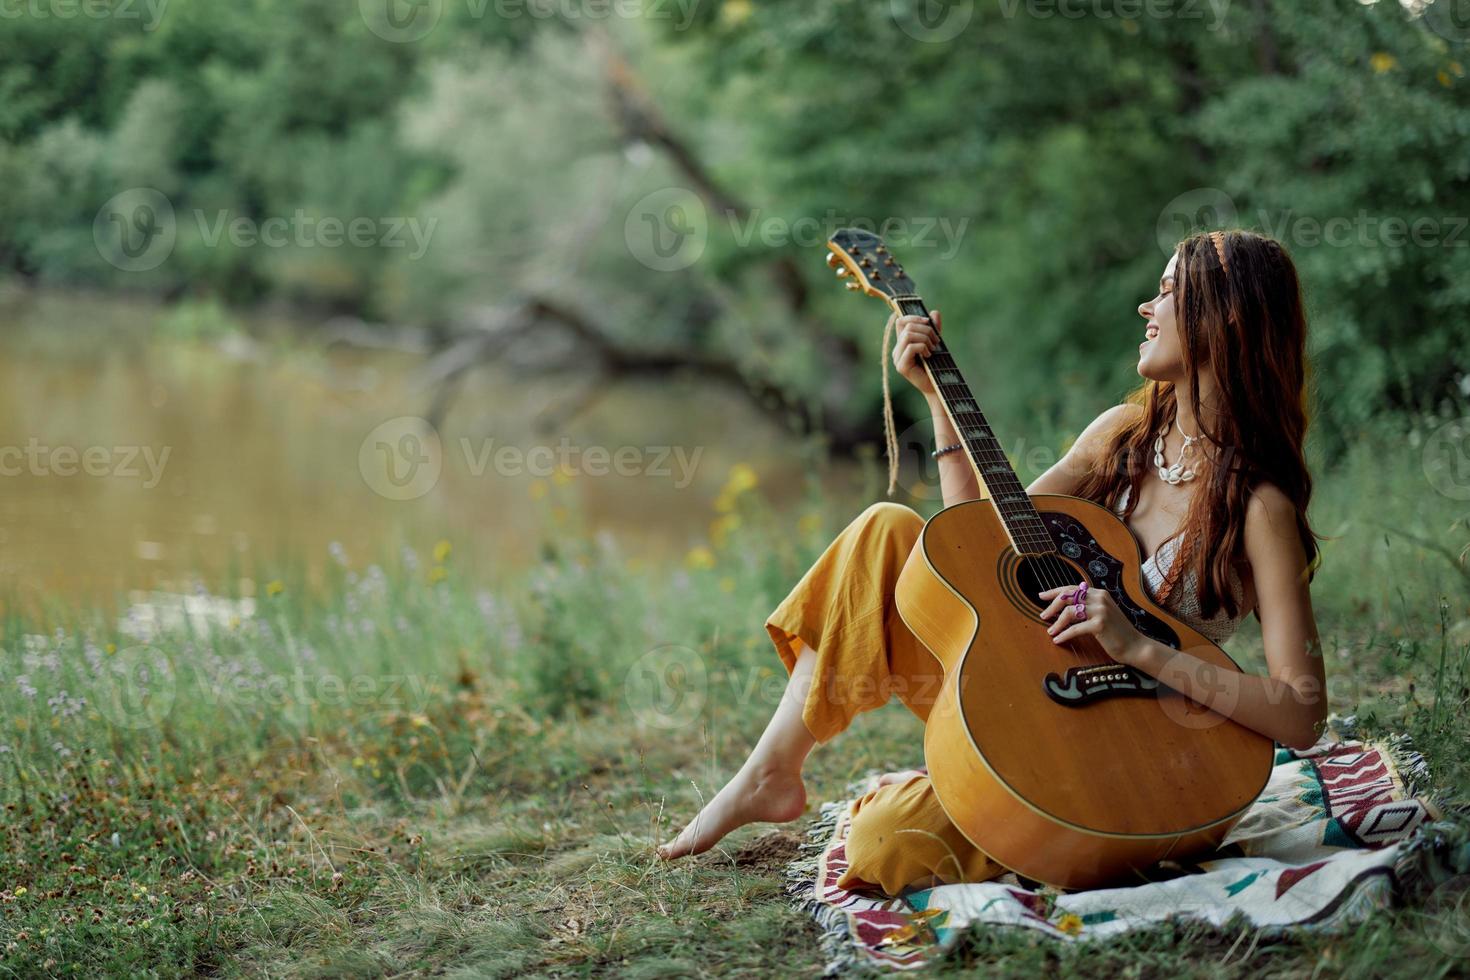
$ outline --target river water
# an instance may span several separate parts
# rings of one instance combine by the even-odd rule
[[[537,431],[533,420],[572,395],[577,378],[527,379],[489,368],[472,373],[437,431],[416,423],[432,399],[421,379],[424,354],[308,343],[299,323],[261,317],[245,322],[246,329],[200,333],[189,316],[135,299],[25,292],[0,301],[0,598],[29,607],[51,603],[112,605],[139,591],[252,593],[293,567],[318,580],[335,553],[359,564],[449,540],[458,559],[501,570],[534,560],[538,540],[568,531],[567,515],[579,518],[578,533],[609,533],[629,555],[650,561],[677,560],[706,538],[718,495],[735,467],[747,468],[778,507],[795,508],[809,466],[799,445],[737,395],[681,381],[616,386],[551,433]],[[822,472],[823,492],[860,497],[858,472],[850,465]]]

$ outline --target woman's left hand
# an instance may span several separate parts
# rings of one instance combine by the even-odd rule
[[[1060,645],[1083,635],[1093,635],[1107,654],[1117,662],[1131,665],[1137,656],[1137,644],[1143,637],[1122,613],[1107,590],[1089,586],[1084,598],[1085,616],[1077,617],[1076,602],[1067,598],[1079,588],[1075,583],[1038,592],[1039,598],[1052,601],[1040,614],[1043,620],[1057,619],[1047,628],[1056,644]]]

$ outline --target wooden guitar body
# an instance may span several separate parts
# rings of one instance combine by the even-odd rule
[[[896,603],[903,621],[944,667],[944,684],[925,726],[925,757],[936,794],[950,819],[981,850],[1024,877],[1070,889],[1125,882],[1152,864],[1215,846],[1264,788],[1274,758],[1271,740],[1160,685],[1150,676],[1110,661],[1091,636],[1057,646],[1047,632],[1036,593],[1052,585],[1064,567],[1069,581],[1106,589],[1140,632],[1229,672],[1240,670],[1218,646],[1151,600],[1143,586],[1140,549],[1124,521],[1095,502],[1065,495],[1039,494],[1030,498],[1057,548],[1041,562],[1016,552],[991,499],[972,500],[945,509],[929,520],[897,583]]]

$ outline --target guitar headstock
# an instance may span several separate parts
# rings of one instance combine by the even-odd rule
[[[828,265],[835,270],[838,277],[848,279],[846,286],[850,290],[883,299],[896,309],[897,298],[916,296],[916,288],[878,235],[860,229],[846,228],[837,230],[827,242],[830,252],[827,258]]]

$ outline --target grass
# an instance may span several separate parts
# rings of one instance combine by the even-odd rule
[[[679,568],[653,568],[625,558],[612,542],[584,534],[553,480],[545,502],[557,525],[536,569],[490,575],[457,566],[451,542],[373,566],[342,554],[333,583],[313,594],[290,577],[264,585],[259,596],[166,598],[119,621],[93,611],[70,611],[47,623],[5,618],[0,657],[0,802],[6,813],[0,887],[0,976],[70,975],[475,976],[820,975],[815,929],[785,904],[781,874],[801,826],[744,828],[707,855],[665,866],[652,853],[737,767],[778,697],[786,676],[763,630],[764,617],[853,511],[824,503],[814,490],[801,514],[770,514],[750,473],[737,470],[714,518],[710,541]],[[1313,519],[1333,540],[1313,589],[1337,712],[1358,714],[1368,731],[1409,731],[1445,786],[1462,794],[1470,779],[1470,751],[1462,718],[1470,690],[1470,589],[1456,559],[1467,540],[1465,503],[1430,487],[1410,437],[1386,424],[1335,470],[1320,473]],[[1048,970],[1086,976],[1461,974],[1470,943],[1466,891],[1445,888],[1408,908],[1378,916],[1346,936],[1263,940],[1247,930],[1173,926],[1106,944],[1071,949],[1008,931],[975,936],[934,972],[1032,976]],[[872,713],[810,759],[807,783],[813,802],[836,797],[857,774],[919,762],[921,725],[895,703]],[[1259,668],[1260,634],[1250,620],[1228,649]]]

